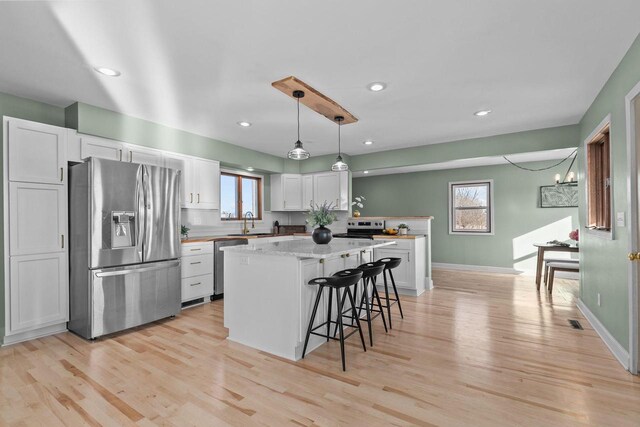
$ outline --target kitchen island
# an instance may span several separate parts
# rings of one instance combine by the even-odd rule
[[[224,307],[224,323],[229,331],[228,339],[293,361],[301,358],[305,335],[318,288],[306,284],[312,278],[329,276],[338,271],[372,261],[373,249],[396,244],[391,240],[380,241],[356,239],[335,239],[326,245],[316,245],[311,238],[225,248],[224,267],[225,286]],[[316,325],[323,323],[326,319],[328,291],[321,301],[316,318]],[[327,341],[324,338],[312,335],[308,347],[308,353]],[[336,314],[335,301],[332,312]]]

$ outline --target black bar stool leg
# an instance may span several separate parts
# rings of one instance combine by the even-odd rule
[[[385,290],[386,304],[387,311],[388,313],[389,329],[392,329],[391,308],[391,305],[389,297],[389,293],[387,277],[387,272],[386,268],[383,272],[384,286]]]
[[[369,303],[368,289],[369,285],[369,278],[365,278],[364,281],[363,297],[365,305],[366,318],[367,318],[368,331],[370,342],[370,346],[373,346],[373,335],[371,317],[371,311]]]
[[[360,321],[359,317],[355,316],[355,319],[358,330],[360,336],[363,349],[366,353],[366,348],[364,338]],[[346,292],[352,305],[352,310],[354,314],[356,310],[354,298],[349,288],[350,287],[346,287]]]
[[[329,342],[330,338],[330,328],[331,324],[330,319],[331,321],[332,307],[332,303],[333,289],[329,287],[329,295],[327,321],[327,330],[326,341]]]
[[[341,355],[343,371],[346,371],[345,353],[344,346],[344,334],[342,318],[343,318],[343,308],[342,299],[340,294],[340,290],[336,287],[336,300],[338,305],[337,309],[338,313],[338,321]]]
[[[303,350],[302,358],[304,359],[309,339],[312,331],[315,318],[317,310],[322,293],[323,289],[323,286],[320,286],[317,294],[309,324],[306,335]]]
[[[382,317],[384,328],[386,333],[388,333],[388,330],[384,314],[383,308],[376,285],[376,281],[374,277],[373,280],[373,287],[372,306],[373,304],[373,298],[377,299],[378,307],[380,312],[380,316]]]
[[[404,318],[400,300],[394,278],[391,270],[389,270],[389,274],[392,282],[392,286],[394,291],[395,296],[398,306],[401,316],[401,318]]]
[[[342,294],[341,303],[343,307],[345,307],[344,306],[347,296],[346,292]],[[333,337],[335,337],[337,333],[338,329],[338,325],[337,322],[334,331]],[[352,322],[353,324],[353,321]]]

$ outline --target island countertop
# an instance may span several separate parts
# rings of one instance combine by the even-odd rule
[[[337,255],[397,244],[391,240],[380,241],[356,239],[334,239],[328,244],[316,244],[310,239],[303,240],[292,240],[260,244],[253,246],[249,246],[245,245],[224,247],[220,249],[226,252],[283,256],[290,256],[300,258],[310,258],[323,259],[332,257]]]

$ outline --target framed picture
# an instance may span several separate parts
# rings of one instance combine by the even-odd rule
[[[555,208],[574,207],[578,207],[578,185],[558,185],[540,186],[540,208]]]

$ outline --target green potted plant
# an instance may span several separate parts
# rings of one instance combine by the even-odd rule
[[[191,229],[184,225],[181,225],[181,234],[182,240],[184,240],[188,239],[188,233],[190,230]]]
[[[308,216],[308,221],[311,226],[319,226],[312,232],[312,239],[317,244],[328,244],[332,239],[332,232],[325,226],[332,224],[337,218],[336,214],[334,213],[332,204],[325,201],[322,205],[310,205],[310,210]]]
[[[398,225],[398,234],[401,235],[407,235],[407,233],[409,230],[409,228],[407,224],[403,223]]]

